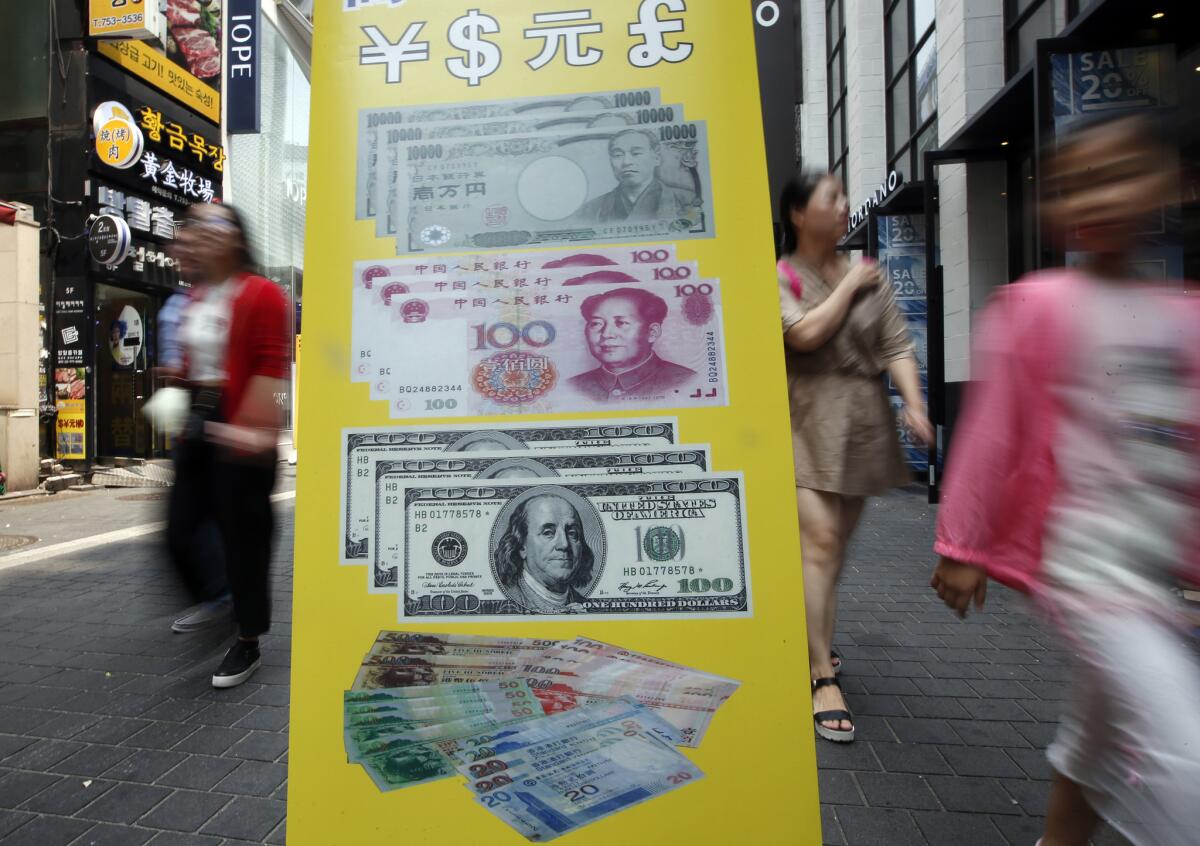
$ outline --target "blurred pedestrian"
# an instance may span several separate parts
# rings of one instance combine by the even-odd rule
[[[172,630],[179,633],[191,632],[230,622],[232,605],[219,530],[212,506],[217,494],[210,469],[214,459],[211,445],[202,438],[180,438],[180,432],[168,431],[174,468],[174,481],[168,503],[166,536],[170,558],[197,607],[174,621]],[[184,313],[192,301],[192,288],[184,288],[170,296],[158,313],[159,350],[156,374],[160,382],[159,391],[184,390],[187,380],[185,353],[181,330]],[[162,402],[159,397],[151,402],[156,408]],[[177,245],[173,245],[173,253],[178,257]]]
[[[897,309],[891,288],[874,260],[851,262],[836,247],[847,230],[848,204],[841,182],[831,174],[804,171],[786,184],[779,199],[783,241],[778,269],[793,440],[795,481],[802,546],[802,561],[816,733],[828,740],[846,742],[854,739],[853,719],[836,678],[841,662],[833,650],[838,585],[847,547],[867,497],[910,482],[883,377],[888,373],[904,398],[904,420],[916,435],[927,442],[932,436],[922,396],[914,350],[905,319]]]
[[[260,665],[258,639],[270,626],[269,562],[274,525],[270,497],[275,480],[280,412],[274,397],[283,390],[289,364],[286,299],[275,284],[250,272],[252,264],[245,230],[237,210],[222,204],[198,204],[191,207],[175,244],[181,275],[197,287],[194,300],[184,312],[181,330],[192,397],[192,415],[184,440],[205,446],[196,448],[208,456],[201,494],[194,502],[197,519],[215,516],[220,526],[234,618],[240,633],[211,680],[215,687],[233,687],[247,680]]]
[[[1032,595],[1073,658],[1071,691],[1048,756],[1054,771],[1042,846],[1086,846],[1101,816],[1136,845],[1194,846],[1200,839],[1200,665],[1186,640],[1182,610],[1171,589],[1176,573],[1200,580],[1200,547],[1196,542],[1200,476],[1200,305],[1186,284],[1138,280],[1132,259],[1148,220],[1159,219],[1172,191],[1171,155],[1147,117],[1123,117],[1087,127],[1064,139],[1050,155],[1044,216],[1053,236],[1088,254],[1077,268],[1037,273],[1003,290],[985,311],[973,376],[978,379],[957,430],[943,494],[935,550],[942,556],[931,580],[940,597],[959,614],[984,606],[988,576]]]

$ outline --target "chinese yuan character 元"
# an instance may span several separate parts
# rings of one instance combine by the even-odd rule
[[[449,27],[448,38],[452,46],[466,53],[466,57],[457,57],[446,60],[446,67],[453,76],[467,81],[469,86],[477,86],[482,78],[489,76],[499,68],[501,63],[501,51],[495,43],[482,39],[483,34],[494,34],[500,31],[499,23],[492,17],[482,13],[476,9],[455,20]]]
[[[542,38],[543,42],[541,53],[526,62],[535,71],[549,64],[562,48],[568,66],[589,66],[599,61],[604,53],[599,49],[590,47],[581,51],[580,36],[602,32],[602,24],[590,22],[591,10],[576,11],[534,14],[534,24],[549,25],[523,30],[526,39]]]
[[[161,134],[164,127],[162,114],[148,106],[144,106],[138,113],[140,117],[139,123],[142,128],[146,130],[147,137],[156,142],[162,142]]]
[[[389,84],[401,83],[403,65],[408,62],[429,60],[429,42],[419,42],[415,40],[425,26],[425,22],[414,22],[408,26],[398,42],[392,43],[378,27],[372,25],[362,27],[363,31],[371,41],[373,46],[360,46],[359,65],[384,64],[386,69],[385,81]]]
[[[157,178],[160,167],[159,159],[156,154],[150,151],[145,151],[140,161],[143,167],[142,177],[157,183]]]
[[[627,25],[630,35],[642,38],[641,43],[632,47],[628,54],[630,63],[636,67],[649,68],[663,61],[677,63],[685,60],[692,54],[693,46],[690,42],[680,42],[673,47],[667,47],[664,38],[664,34],[684,32],[684,21],[677,18],[663,20],[658,17],[660,8],[665,7],[670,12],[677,13],[686,12],[686,0],[642,0],[639,8],[638,21]]]

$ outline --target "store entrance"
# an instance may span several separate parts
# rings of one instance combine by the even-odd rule
[[[97,430],[96,435],[96,457],[129,457],[148,458],[162,454],[164,443],[140,410],[153,391],[152,376],[158,310],[161,304],[159,297],[100,283],[96,288],[96,331],[95,370]]]

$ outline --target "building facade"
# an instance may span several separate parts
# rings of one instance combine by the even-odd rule
[[[1143,272],[1166,279],[1200,274],[1189,233],[1196,222],[1196,111],[1200,66],[1200,29],[1196,3],[1140,0],[799,0],[803,78],[798,132],[803,166],[830,170],[843,179],[853,212],[843,247],[879,257],[911,322],[928,388],[931,414],[939,430],[940,448],[925,455],[934,497],[963,389],[971,380],[970,357],[973,318],[995,288],[1037,269],[1071,263],[1077,257],[1053,249],[1040,235],[1038,203],[1042,172],[1041,151],[1074,123],[1098,115],[1148,109],[1167,114],[1185,175],[1181,202],[1147,233]],[[923,451],[910,444],[910,462],[919,469]]]
[[[39,362],[40,455],[83,467],[124,457],[145,459],[169,456],[170,440],[141,411],[158,386],[159,312],[168,297],[190,284],[177,274],[169,246],[190,203],[234,201],[244,205],[259,271],[276,281],[299,307],[307,152],[307,59],[297,64],[295,44],[278,36],[276,0],[252,0],[264,14],[254,33],[255,96],[267,105],[254,132],[230,137],[222,128],[229,99],[230,3],[181,0],[144,4],[145,16],[133,32],[112,32],[129,16],[95,17],[98,2],[62,0],[37,6],[2,0],[10,8],[0,38],[0,69],[13,84],[0,101],[0,199],[28,205],[40,227],[39,264],[40,335],[24,333],[41,344],[22,360]],[[291,426],[292,394],[288,390],[277,398]],[[289,5],[289,10],[311,41],[311,22]],[[238,30],[239,63],[249,48]],[[238,148],[238,169],[234,171],[230,146]]]

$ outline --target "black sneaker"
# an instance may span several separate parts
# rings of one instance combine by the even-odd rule
[[[230,688],[242,684],[257,670],[261,663],[261,658],[257,641],[245,641],[238,639],[227,652],[219,668],[212,678],[212,684],[214,688]]]

